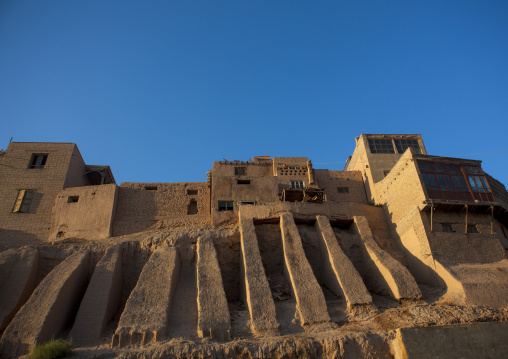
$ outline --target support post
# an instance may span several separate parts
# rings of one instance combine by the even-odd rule
[[[491,207],[491,234],[494,234],[494,207],[493,205],[489,206]]]
[[[467,235],[468,231],[468,206],[466,203],[465,207],[466,211],[465,222],[465,232]]]
[[[434,208],[432,202],[431,204],[431,232],[433,232],[433,214]]]

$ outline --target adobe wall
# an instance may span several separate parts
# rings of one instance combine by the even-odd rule
[[[376,189],[378,196],[377,201],[384,204],[384,208],[392,231],[393,242],[405,253],[405,260],[411,272],[418,282],[433,285],[441,285],[439,279],[435,273],[435,267],[433,253],[428,241],[426,230],[423,223],[419,207],[426,199],[426,194],[411,152],[407,150],[398,163],[383,180],[376,184]]]
[[[85,163],[83,159],[77,146],[75,145],[73,149],[68,168],[65,182],[64,183],[64,188],[73,187],[86,186],[90,185],[90,181],[88,179],[85,174]]]
[[[342,171],[314,170],[308,166],[307,157],[274,157],[273,162],[273,170],[276,175],[272,175],[271,163],[233,162],[215,162],[212,173],[212,198],[211,203],[212,221],[214,225],[227,222],[236,222],[239,203],[243,201],[249,201],[254,202],[258,205],[273,204],[279,202],[279,195],[283,188],[291,188],[291,181],[303,181],[307,188],[312,179],[312,184],[325,189],[328,202],[353,202],[368,203],[361,173],[357,171]],[[218,201],[234,201],[234,211],[218,211]],[[246,175],[235,175],[235,167],[246,167]],[[337,187],[348,187],[349,193],[339,193]],[[250,181],[250,184],[242,184],[237,181]]]
[[[376,184],[377,200],[378,203],[386,204],[386,207],[390,215],[391,223],[397,223],[403,219],[409,211],[423,203],[426,199],[426,194],[414,161],[411,152],[407,151],[397,164],[383,180]]]
[[[118,189],[118,195],[117,208],[113,225],[113,236],[117,236],[134,233],[146,230],[183,226],[210,225],[210,189],[206,182],[188,182],[186,183],[122,183]]]
[[[57,195],[64,187],[67,179],[69,163],[76,148],[76,144],[68,143],[34,143],[14,142],[9,144],[1,161],[2,167],[0,174],[0,219],[2,226],[0,230],[0,249],[14,248],[47,240],[52,208]],[[36,191],[28,213],[12,213],[19,191],[24,189]],[[41,153],[48,154],[47,161],[43,169],[32,169],[28,168],[33,153]]]
[[[78,238],[94,240],[108,238],[111,234],[111,228],[116,209],[118,192],[116,184],[108,184],[108,185],[77,187],[68,188],[60,192],[55,200],[51,225],[48,241],[62,240],[66,238]]]
[[[433,232],[430,232],[430,213],[421,213],[428,224],[426,225],[428,239],[434,258],[446,265],[466,263],[491,263],[506,259],[505,253],[499,239],[497,234],[490,234],[490,216],[468,212],[468,224],[476,224],[480,233],[465,233],[465,212],[453,213],[436,210],[433,215],[433,219],[434,225]],[[455,233],[451,233],[443,232],[441,223],[450,223]]]
[[[279,185],[279,193],[284,188],[290,188],[291,184],[291,181],[301,181],[305,182],[305,187],[309,187],[309,185],[315,183],[312,179],[312,169],[309,170],[307,157],[273,157],[273,173],[277,178]]]
[[[408,151],[404,154],[394,153],[395,154],[379,153],[371,153],[368,141],[368,136],[373,136],[376,138],[384,138],[389,139],[396,138],[396,135],[388,135],[384,136],[376,135],[362,135],[356,138],[356,146],[349,165],[348,170],[357,170],[362,172],[365,183],[367,194],[372,200],[377,200],[378,194],[377,195],[378,188],[374,185],[378,182],[382,181],[385,177],[385,171],[389,171],[398,163],[399,159],[405,155]],[[427,154],[420,135],[414,138],[417,139],[423,154]]]
[[[212,183],[211,216],[212,224],[216,225],[221,223],[230,222],[236,222],[238,219],[237,215],[238,207],[240,201],[250,201],[259,204],[264,204],[276,201],[278,200],[278,186],[276,178],[273,175],[271,162],[266,163],[242,162],[238,161],[232,162],[222,161],[224,162],[214,162],[213,167],[211,185]],[[234,211],[218,211],[218,201],[234,201]],[[246,175],[235,175],[235,167],[246,167]],[[250,181],[250,184],[239,184],[236,180]]]
[[[432,358],[438,359],[459,358],[500,358],[508,356],[508,344],[506,340],[506,334],[508,330],[508,322],[489,322],[485,323],[477,323],[457,325],[405,328],[396,329],[396,338],[393,343],[394,355],[395,359],[409,359]]]
[[[368,202],[361,172],[359,171],[332,171],[325,169],[314,169],[314,175],[315,183],[319,188],[323,188],[325,191],[327,201],[340,202],[355,202],[366,203]],[[339,192],[338,188],[344,188],[348,188],[348,193],[343,193]]]

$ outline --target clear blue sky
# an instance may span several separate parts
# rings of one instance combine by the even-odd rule
[[[77,143],[87,164],[109,164],[118,182],[157,182],[206,181],[206,172],[217,160],[246,160],[255,155],[308,156],[318,168],[343,169],[343,164],[318,164],[330,162],[344,162],[354,149],[354,137],[364,133],[422,133],[429,154],[451,156],[483,152],[506,151],[465,157],[483,160],[484,169],[508,186],[508,1],[233,1],[46,1],[0,0],[0,148],[6,148],[11,137],[16,141],[52,141]]]

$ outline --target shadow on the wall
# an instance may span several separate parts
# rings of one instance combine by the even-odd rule
[[[9,249],[18,248],[28,245],[31,245],[43,242],[36,235],[17,230],[0,229],[0,251]]]
[[[31,202],[30,206],[29,213],[33,214],[37,213],[37,209],[39,206],[41,202],[44,195],[43,193],[39,192],[34,192],[34,195]]]

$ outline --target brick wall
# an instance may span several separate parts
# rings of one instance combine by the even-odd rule
[[[314,169],[315,182],[317,186],[325,190],[327,201],[342,202],[342,201],[353,202],[367,203],[367,198],[361,172],[359,171],[330,171],[326,169]],[[347,193],[339,192],[339,188],[347,188]]]
[[[0,235],[0,248],[12,248],[47,240],[52,208],[58,192],[64,188],[72,155],[77,145],[70,143],[33,143],[13,142],[8,147],[1,159],[0,180],[0,220],[1,224]],[[24,189],[35,191],[28,213],[13,213],[12,211],[19,191]],[[31,158],[33,153],[48,154],[47,160],[43,169],[28,169]]]
[[[122,183],[118,190],[117,208],[113,228],[113,235],[118,236],[138,232],[145,230],[166,228],[179,226],[204,225],[210,224],[210,190],[207,183],[200,182],[192,183]],[[190,212],[194,212],[197,207],[197,214],[188,214],[190,205]],[[197,204],[191,204],[193,200]]]

